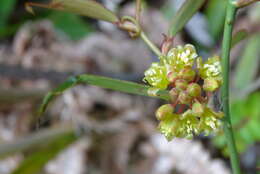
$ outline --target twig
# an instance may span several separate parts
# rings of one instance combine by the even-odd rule
[[[136,0],[136,7],[135,16],[136,20],[140,25],[140,21],[141,7],[141,0]]]
[[[228,0],[226,11],[226,17],[225,21],[224,32],[222,48],[222,59],[223,81],[223,86],[221,90],[223,109],[225,116],[223,120],[224,126],[224,131],[230,155],[233,174],[240,174],[239,158],[236,147],[232,128],[230,111],[229,110],[229,82],[230,60],[230,55],[232,36],[232,31],[236,13],[237,8],[235,4],[234,5],[233,0]]]
[[[140,36],[142,39],[149,47],[157,56],[161,56],[161,52],[158,47],[154,45],[152,41],[150,40],[149,39],[146,34],[142,31],[140,34]]]
[[[260,0],[239,0],[235,3],[238,8],[240,8],[253,4],[251,3],[259,2]]]

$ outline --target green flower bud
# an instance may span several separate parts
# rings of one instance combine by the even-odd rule
[[[168,73],[167,76],[168,81],[171,83],[175,82],[175,80],[176,80],[178,76],[177,72],[172,71]]]
[[[175,81],[175,85],[176,89],[181,90],[179,91],[186,90],[188,85],[187,81],[186,81],[182,79],[178,79]]]
[[[212,92],[219,88],[219,85],[217,80],[213,78],[206,78],[204,81],[203,88],[205,91]]]
[[[202,104],[198,102],[194,102],[196,103],[193,103],[192,108],[192,113],[196,116],[201,117],[204,112],[204,108]]]
[[[171,102],[174,103],[175,103],[178,98],[179,92],[176,88],[172,88],[169,93],[170,94]]]
[[[189,82],[193,81],[196,75],[195,71],[190,68],[186,68],[182,69],[179,73],[179,77]]]
[[[181,91],[179,95],[178,99],[181,105],[182,104],[189,104],[190,103],[192,99],[188,94],[186,91]]]
[[[174,109],[170,104],[165,104],[161,106],[157,109],[156,114],[156,118],[159,120],[164,120],[170,115],[173,113]]]
[[[188,94],[192,97],[197,97],[201,95],[201,88],[199,84],[195,83],[192,83],[188,85],[187,90],[186,90]]]

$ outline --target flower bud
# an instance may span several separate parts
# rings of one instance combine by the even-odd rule
[[[179,95],[178,99],[181,105],[182,104],[189,104],[190,103],[192,99],[188,94],[186,91],[181,91]]]
[[[187,93],[192,97],[197,97],[201,95],[201,88],[199,84],[195,83],[192,83],[188,85],[187,89]]]
[[[188,85],[187,81],[186,81],[182,79],[178,79],[175,81],[175,85],[176,89],[181,90],[179,91],[186,90]]]
[[[172,88],[169,93],[170,94],[171,102],[175,103],[178,98],[179,92],[176,88]]]
[[[203,89],[206,91],[212,92],[215,91],[218,87],[219,89],[219,86],[218,81],[213,78],[207,78],[204,80]]]
[[[174,80],[176,80],[178,76],[177,72],[172,71],[168,73],[167,76],[168,81],[172,83],[176,81]]]
[[[174,108],[169,104],[165,104],[161,106],[157,109],[156,114],[156,118],[159,120],[164,120],[167,116],[172,114],[174,110]]]
[[[195,102],[192,106],[192,113],[196,116],[197,116],[201,117],[204,112],[204,108],[202,104],[198,102]]]
[[[195,77],[196,74],[195,71],[190,68],[186,68],[182,69],[179,73],[180,78],[181,78],[189,82],[193,81]]]

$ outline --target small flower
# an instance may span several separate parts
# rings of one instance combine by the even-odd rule
[[[161,63],[152,63],[149,69],[144,72],[145,76],[144,80],[148,82],[151,86],[161,89],[166,89],[169,83],[168,79],[167,78],[166,67],[159,64]]]
[[[188,85],[187,81],[182,79],[177,79],[175,82],[175,86],[177,90],[182,91],[182,90],[186,90]]]
[[[189,96],[190,95],[192,97],[197,97],[201,95],[201,88],[199,84],[195,83],[192,83],[187,86],[187,90],[186,90]]]
[[[202,66],[199,70],[199,73],[202,79],[210,78],[214,78],[215,79],[221,83],[222,83],[221,67],[220,60],[218,56],[214,56],[209,58],[208,59]]]
[[[203,89],[206,91],[212,92],[219,88],[220,86],[219,82],[214,78],[210,77],[208,79],[207,77],[204,81],[203,85]]]
[[[189,44],[187,44],[183,47],[181,46],[177,46],[177,48],[173,48],[168,52],[167,57],[167,63],[170,65],[175,66],[175,68],[179,70],[182,68],[187,67],[187,66],[192,67],[195,59],[198,56],[195,49],[193,45]]]
[[[166,104],[161,106],[157,109],[156,114],[156,118],[159,120],[164,120],[168,118],[173,113],[174,109],[170,104]]]
[[[195,71],[194,70],[193,71],[191,67],[187,67],[185,68],[184,68],[180,71],[178,75],[179,75],[179,78],[186,80],[188,82],[189,82],[193,81],[196,75]]]
[[[191,110],[188,110],[182,114],[181,119],[181,130],[183,134],[183,138],[187,138],[189,139],[193,137],[193,133],[198,133],[199,129],[198,131],[198,126],[196,126],[200,123],[199,122],[198,118],[192,114]]]
[[[168,141],[172,140],[174,137],[178,137],[178,132],[175,131],[178,130],[179,126],[180,126],[179,123],[179,119],[180,115],[178,114],[171,114],[168,118],[160,122],[158,128],[161,133],[164,134],[164,135]]]
[[[172,103],[176,103],[176,101],[178,98],[179,94],[179,90],[175,89],[177,88],[172,88],[169,93],[171,100]]]
[[[178,78],[178,73],[174,71],[170,71],[169,73],[168,71],[167,78],[170,83],[174,83]]]
[[[179,95],[178,99],[181,105],[182,104],[189,104],[191,102],[192,98],[191,95],[190,97],[186,91],[181,91]]]
[[[218,120],[224,116],[225,115],[221,112],[215,112],[210,108],[206,107],[204,111],[204,112],[200,118],[200,124],[199,128],[201,132],[206,132],[204,133],[209,134],[210,132],[214,132],[218,131],[221,125],[220,120]]]

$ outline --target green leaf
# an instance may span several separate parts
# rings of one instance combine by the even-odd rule
[[[249,33],[244,29],[237,31],[233,36],[232,38],[231,47],[232,48],[241,41],[248,37]]]
[[[26,150],[30,149],[34,147],[38,147],[42,145],[47,145],[50,143],[51,143],[57,139],[57,138],[62,137],[69,134],[70,135],[75,132],[74,131],[72,127],[65,126],[67,127],[61,127],[50,129],[42,130],[29,136],[19,139],[14,142],[7,143],[3,144],[0,144],[0,159],[18,152],[22,152]]]
[[[84,74],[86,75],[81,75],[74,77],[69,78],[69,79],[52,91],[47,94],[43,100],[43,101],[39,110],[39,114],[41,114],[45,111],[47,106],[53,98],[61,94],[68,89],[72,88],[73,87],[78,84],[86,84],[98,86],[103,88],[110,89],[122,92],[139,95],[145,96],[149,96],[148,91],[151,87],[149,86],[139,84],[127,81],[120,80],[104,77],[94,75],[90,75]],[[158,90],[158,91],[155,96],[151,96],[153,97],[160,98],[160,99],[169,100],[170,98],[168,94],[168,91],[164,90]]]
[[[169,32],[170,36],[174,36],[181,30],[194,14],[198,11],[205,1],[206,0],[186,0],[186,1],[182,6],[177,12],[172,21],[171,22],[170,28]]]
[[[77,15],[64,12],[60,12],[54,11],[56,12],[52,12],[50,16],[47,17],[54,23],[54,24],[56,28],[58,28],[69,36],[70,36],[71,39],[76,40],[80,39],[93,31],[93,29],[90,24],[89,24],[85,21],[79,16]]]
[[[2,0],[0,4],[1,4],[0,7],[0,27],[1,27],[5,26],[9,16],[11,13],[16,3],[16,0]]]
[[[74,133],[73,132],[69,132],[71,133],[68,133],[56,138],[54,141],[43,147],[38,150],[25,158],[20,165],[16,168],[12,174],[32,174],[39,173],[43,168],[45,164],[58,155],[58,153],[62,151],[65,148],[72,143],[77,139]]]
[[[29,2],[31,3],[26,3],[26,8],[29,12],[33,13],[31,6],[35,6],[40,7],[54,9],[73,13],[85,16],[96,19],[103,20],[109,22],[114,23],[118,21],[118,17],[111,11],[107,9],[100,4],[92,0],[53,0],[48,4],[41,4],[35,3]]]
[[[210,34],[216,39],[220,37],[219,36],[223,30],[224,23],[225,17],[226,7],[227,1],[225,0],[210,0],[209,2],[208,0],[207,6],[205,12],[206,17],[208,21],[208,25]]]
[[[253,35],[248,41],[245,48],[241,58],[236,68],[236,73],[234,81],[235,87],[237,89],[241,90],[248,86],[248,84],[250,84],[254,78],[258,69],[258,65],[260,56],[260,51],[259,47],[260,43],[260,34],[255,34],[257,35]]]

